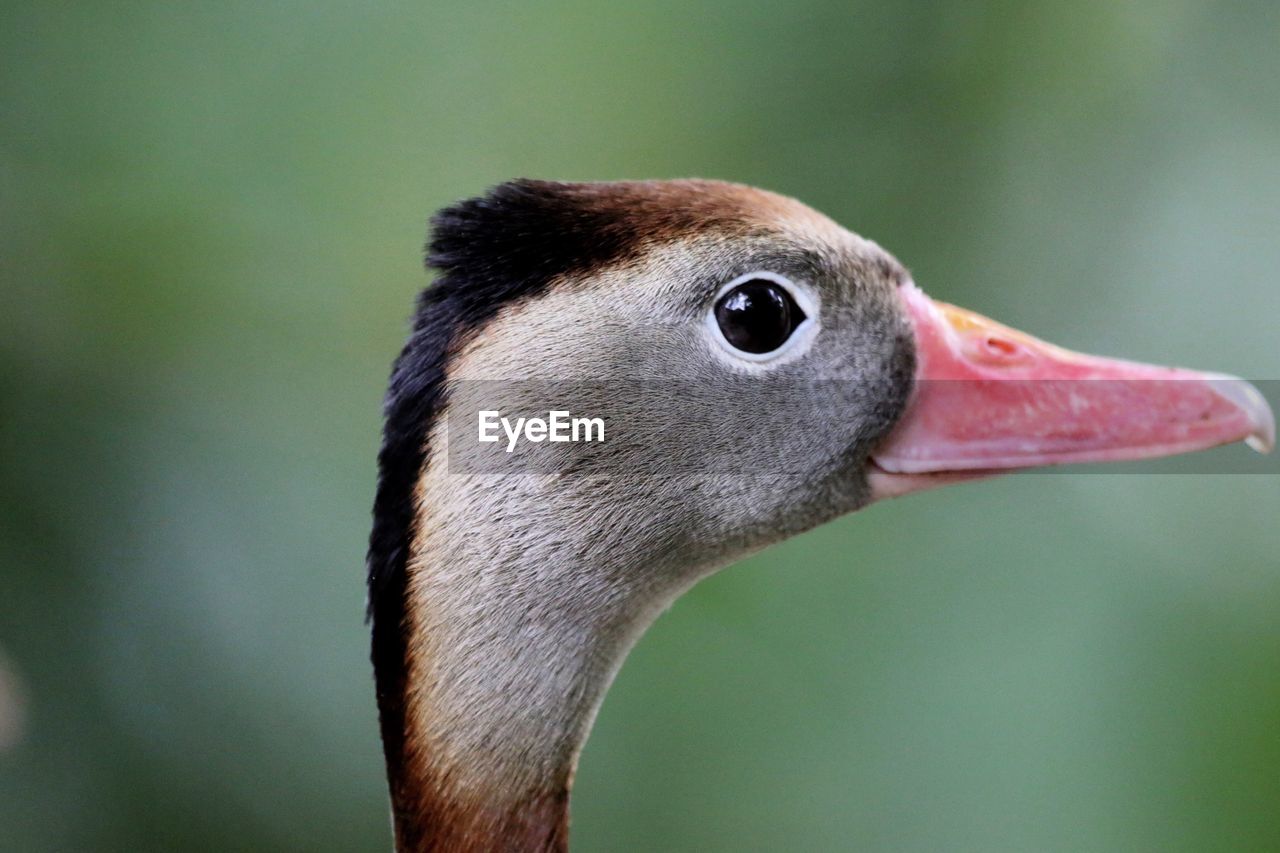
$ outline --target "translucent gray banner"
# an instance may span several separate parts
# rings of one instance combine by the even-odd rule
[[[794,381],[745,375],[728,379],[545,381],[470,380],[450,382],[446,389],[448,473],[494,475],[528,473],[566,475],[667,477],[709,473],[753,475],[808,474],[864,459],[879,446],[886,427],[901,417],[900,393],[889,387],[853,380]],[[1016,435],[1018,407],[1043,406],[1048,424],[1040,441],[1069,443],[1094,429],[1133,421],[1136,431],[1162,429],[1163,418],[1170,433],[1195,435],[1223,413],[1204,404],[1204,394],[1187,394],[1181,380],[1005,380],[982,383],[940,382],[915,387],[913,400],[926,395],[951,398],[958,418],[975,418],[975,429],[998,428],[1008,414]],[[1117,474],[1280,475],[1280,454],[1261,455],[1237,443],[1159,459],[1035,467],[1026,473]],[[1280,401],[1280,379],[1252,382],[1274,409]],[[971,396],[981,403],[965,411],[964,400]]]

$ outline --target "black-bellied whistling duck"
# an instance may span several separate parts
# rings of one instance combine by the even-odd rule
[[[443,210],[434,218],[428,261],[441,275],[419,300],[412,333],[392,372],[369,557],[372,654],[397,848],[406,851],[555,851],[567,847],[569,795],[578,756],[599,704],[628,650],[654,618],[694,582],[748,552],[883,498],[1001,471],[1069,462],[1142,458],[1245,440],[1264,451],[1274,444],[1274,417],[1256,390],[1239,379],[1074,354],[925,296],[891,255],[796,201],[749,187],[706,181],[575,184],[517,180]],[[479,446],[475,415],[456,390],[469,379],[600,381],[590,414],[609,427],[602,443],[527,444],[525,457],[554,452],[555,465],[496,473],[457,462]],[[591,463],[586,473],[572,474],[576,453]]]

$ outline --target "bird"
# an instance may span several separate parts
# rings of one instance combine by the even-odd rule
[[[1264,453],[1274,447],[1275,417],[1256,388],[1234,377],[1077,354],[926,295],[893,255],[793,198],[739,184],[695,179],[582,183],[518,179],[442,209],[432,218],[426,263],[437,275],[418,297],[408,338],[390,372],[367,562],[371,659],[397,851],[565,851],[569,841],[569,799],[579,755],[604,695],[628,652],[654,619],[697,581],[752,552],[883,499],[1029,467],[1159,457],[1243,440]],[[601,421],[603,441],[553,441],[528,418],[513,442],[485,442],[480,411],[582,414]]]

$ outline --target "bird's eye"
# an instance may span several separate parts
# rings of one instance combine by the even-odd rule
[[[738,350],[757,355],[769,353],[781,347],[805,319],[806,315],[786,288],[774,281],[763,278],[747,280],[724,293],[716,303],[714,311],[715,320],[726,341]]]

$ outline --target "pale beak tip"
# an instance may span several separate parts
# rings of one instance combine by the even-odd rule
[[[1246,438],[1245,441],[1248,446],[1260,454],[1268,454],[1272,452],[1275,444],[1274,435],[1255,434]]]
[[[1276,426],[1274,413],[1263,401],[1265,415],[1263,423],[1258,432],[1251,436],[1247,440],[1250,447],[1260,453],[1269,454],[1274,450],[1276,443]]]
[[[1254,430],[1243,440],[1250,448],[1261,454],[1269,454],[1274,450],[1276,441],[1276,425],[1274,413],[1267,401],[1257,388],[1245,380],[1234,377],[1223,376],[1211,380],[1214,390],[1237,407],[1246,415]]]

